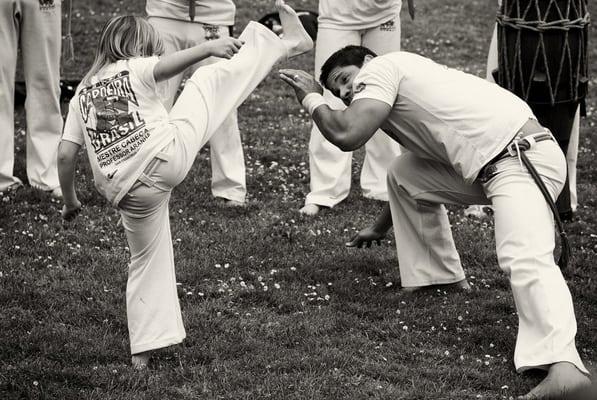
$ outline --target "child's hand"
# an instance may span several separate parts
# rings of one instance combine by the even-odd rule
[[[80,200],[75,200],[77,201],[73,204],[65,204],[62,209],[61,214],[63,219],[67,221],[69,221],[75,218],[81,210],[82,206]]]
[[[229,59],[237,53],[244,43],[244,41],[234,38],[228,37],[208,41],[206,44],[209,48],[210,55],[216,57]]]

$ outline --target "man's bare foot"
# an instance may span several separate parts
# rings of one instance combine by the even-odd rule
[[[424,286],[402,287],[402,291],[409,293],[417,292],[425,290],[432,290],[436,289],[445,290],[445,289],[452,290],[470,290],[470,286],[467,280],[463,278],[463,280],[457,282],[446,284],[441,284]]]
[[[145,352],[134,354],[132,355],[131,360],[132,365],[135,369],[142,370],[147,368],[151,355],[151,351],[147,351]]]
[[[284,34],[282,40],[285,44],[288,50],[288,58],[291,58],[306,52],[313,48],[313,41],[304,28],[296,12],[282,0],[275,0],[275,7],[279,14]]]
[[[224,205],[227,207],[245,207],[247,203],[239,201],[235,200],[225,199],[224,201]]]
[[[306,204],[306,205],[302,207],[299,211],[299,213],[309,216],[315,216],[320,211],[320,207],[318,205],[314,204]]]
[[[591,384],[590,379],[579,370],[574,364],[567,362],[560,362],[550,365],[547,377],[528,393],[523,396],[519,396],[517,400],[537,400],[574,399],[574,394],[583,390],[587,390]]]

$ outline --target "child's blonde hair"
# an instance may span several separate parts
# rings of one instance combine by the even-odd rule
[[[94,61],[90,69],[82,80],[82,84],[86,85],[90,84],[91,78],[99,72],[103,67],[119,60],[125,60],[138,57],[149,57],[155,55],[162,55],[164,52],[164,46],[161,38],[159,34],[144,18],[135,16],[128,15],[126,16],[117,16],[110,19],[105,25],[100,36]]]

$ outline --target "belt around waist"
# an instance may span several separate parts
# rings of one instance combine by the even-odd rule
[[[533,143],[549,140],[554,140],[553,136],[549,130],[539,124],[536,120],[531,119],[524,124],[509,143],[505,147],[505,148],[487,163],[484,168],[496,163],[499,160],[507,156],[515,156],[518,154],[517,145],[519,146],[519,149],[526,150],[532,147]]]

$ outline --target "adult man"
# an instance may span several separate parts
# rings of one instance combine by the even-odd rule
[[[192,47],[208,40],[229,36],[231,28],[234,24],[236,8],[232,0],[147,0],[146,9],[148,20],[160,33],[164,41],[166,54]],[[224,199],[226,205],[233,206],[240,206],[244,205],[246,194],[246,183],[244,157],[240,134],[238,127],[236,109],[225,120],[214,136],[210,140],[210,154],[212,170],[212,180],[211,189],[214,197]],[[168,85],[170,103],[167,108],[171,107],[175,96],[184,74],[171,79]],[[211,58],[192,66],[190,72],[194,72],[198,67],[218,62],[218,58]]]
[[[21,180],[13,175],[14,161],[14,87],[18,48],[21,48],[24,76],[27,88],[26,110],[27,138],[26,148],[27,154],[26,166],[29,183],[33,186],[48,192],[55,197],[62,197],[58,179],[56,156],[63,124],[59,100],[60,91],[61,19],[61,0],[14,0],[0,2],[0,48],[2,52],[0,59],[0,192],[16,189],[22,185]]]
[[[335,51],[347,45],[364,45],[379,54],[400,50],[401,23],[400,16],[401,0],[383,0],[379,1],[359,0],[338,1],[334,0],[320,0],[319,5],[318,32],[315,53],[315,73],[317,77],[325,60]],[[316,215],[322,207],[333,207],[348,196],[351,183],[351,169],[352,153],[340,151],[325,139],[313,123],[309,144],[310,191],[300,212],[307,215]],[[399,145],[379,131],[367,144],[360,179],[361,186],[365,197],[387,201],[386,170],[390,163],[400,152]],[[323,94],[331,108],[340,109],[344,108],[343,104],[328,91]]]
[[[321,82],[349,107],[343,111],[335,111],[326,105],[317,82],[303,71],[281,70],[281,78],[292,86],[326,138],[344,151],[352,151],[363,145],[379,127],[410,151],[395,159],[388,171],[388,188],[391,211],[387,208],[372,226],[361,231],[350,244],[359,246],[382,238],[393,223],[395,233],[402,285],[411,288],[440,284],[459,284],[466,287],[465,278],[453,240],[444,203],[469,204],[492,204],[495,211],[495,230],[499,267],[509,275],[519,317],[519,331],[514,358],[518,372],[533,368],[549,369],[548,377],[523,398],[545,398],[567,389],[572,390],[588,385],[587,373],[574,344],[576,325],[570,292],[553,258],[555,242],[551,211],[536,184],[517,158],[503,153],[507,147],[516,156],[524,143],[532,145],[525,153],[541,175],[550,196],[555,198],[563,186],[566,173],[564,156],[550,134],[539,125],[527,104],[509,92],[480,78],[439,65],[426,58],[406,52],[398,52],[376,57],[374,53],[363,47],[349,46],[333,54],[322,67]]]

